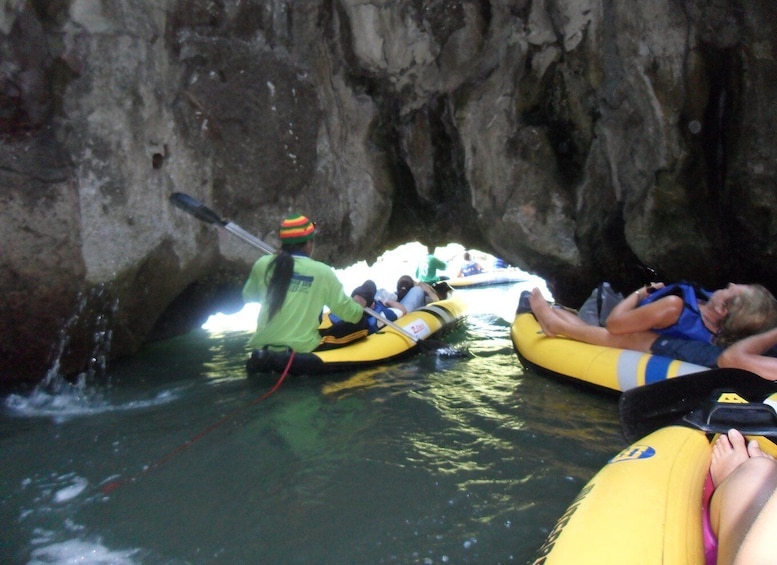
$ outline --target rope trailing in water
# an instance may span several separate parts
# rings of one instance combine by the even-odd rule
[[[265,400],[277,391],[289,373],[296,352],[291,351],[290,357],[284,370],[277,382],[270,390],[248,404],[234,411],[200,432],[178,447],[147,467],[141,472],[125,479],[116,480],[106,484],[101,489],[103,493],[108,494],[124,484],[134,482],[149,472],[161,466],[196,442],[217,429],[247,409]]]

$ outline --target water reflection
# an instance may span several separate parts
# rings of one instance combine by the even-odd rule
[[[109,369],[111,386],[101,390],[107,409],[90,417],[68,418],[12,418],[7,408],[0,418],[0,448],[9,464],[0,471],[0,543],[12,563],[81,563],[188,564],[256,562],[258,554],[267,563],[485,563],[527,562],[583,485],[622,445],[615,401],[523,370],[509,342],[509,321],[493,311],[515,299],[520,288],[494,290],[489,302],[477,290],[472,303],[488,305],[483,311],[473,310],[466,325],[445,338],[457,348],[466,343],[471,356],[464,359],[421,354],[396,363],[343,374],[288,379],[276,393],[256,404],[278,377],[246,380],[244,370],[246,332],[199,332],[150,346]],[[106,494],[104,487],[116,481],[122,485]]]

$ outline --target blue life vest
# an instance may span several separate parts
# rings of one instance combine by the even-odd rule
[[[468,262],[461,267],[462,276],[466,277],[474,275],[483,271],[476,262]]]
[[[329,318],[332,324],[349,324],[354,327],[359,326],[365,327],[364,324],[366,318],[366,326],[369,334],[375,333],[380,329],[378,326],[378,320],[365,312],[361,321],[352,324],[345,322],[339,317],[332,313],[329,314]],[[374,311],[391,321],[396,321],[398,318],[397,314],[390,308],[381,302],[376,300],[372,307]]]
[[[657,290],[640,301],[639,306],[651,303],[663,297],[670,295],[677,295],[683,299],[684,305],[682,313],[676,323],[665,328],[651,330],[665,336],[700,341],[711,344],[715,334],[705,326],[698,305],[699,301],[708,301],[713,293],[690,283],[681,282],[668,285],[661,289]]]
[[[396,313],[380,301],[374,301],[373,310],[390,321],[396,321],[398,318]],[[374,317],[367,314],[364,314],[368,316],[368,326],[369,334],[376,333],[380,328],[378,327],[379,321]]]

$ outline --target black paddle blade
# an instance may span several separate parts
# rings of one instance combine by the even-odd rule
[[[623,435],[628,441],[633,442],[656,430],[669,425],[679,423],[683,417],[699,407],[708,400],[712,392],[718,389],[736,390],[745,398],[762,397],[777,391],[775,383],[762,378],[751,372],[739,369],[715,369],[673,378],[627,390],[621,396],[619,402],[619,414]]]
[[[226,222],[219,217],[214,211],[187,194],[179,192],[175,192],[170,195],[170,202],[175,206],[185,211],[198,219],[207,223],[222,225],[226,225]]]
[[[777,414],[772,406],[761,402],[752,402],[742,403],[737,400],[726,402],[726,398],[730,393],[723,392],[718,398],[713,392],[713,398],[705,405],[683,417],[682,424],[710,433],[725,433],[734,428],[746,435],[755,435],[772,438],[777,437]]]

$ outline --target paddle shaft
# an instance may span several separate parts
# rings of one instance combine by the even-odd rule
[[[378,313],[371,308],[365,306],[364,311],[378,320],[382,322],[396,330],[406,335],[406,336],[417,344],[419,343],[420,339],[407,331],[402,327]]]
[[[171,194],[170,199],[172,204],[204,222],[213,224],[218,226],[246,242],[269,254],[275,253],[275,249],[271,246],[243,229],[234,223],[223,220],[217,213],[192,197],[183,193],[176,192]],[[369,307],[364,307],[364,311],[369,315],[393,328],[404,335],[417,345],[421,340],[407,330],[382,316]]]

